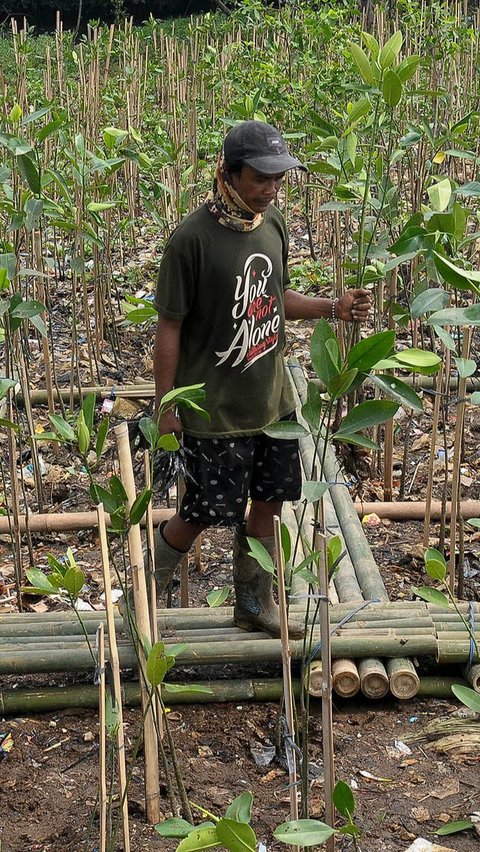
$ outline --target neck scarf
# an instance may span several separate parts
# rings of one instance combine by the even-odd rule
[[[256,229],[263,221],[263,214],[255,212],[245,204],[233,187],[230,175],[226,168],[223,149],[217,163],[213,187],[206,199],[206,206],[211,215],[222,225],[235,231],[246,232]]]

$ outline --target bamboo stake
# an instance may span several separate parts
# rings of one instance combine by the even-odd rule
[[[99,717],[99,852],[106,852],[107,807],[106,751],[106,709],[105,702],[106,698],[105,691],[105,659],[104,626],[101,622],[97,629],[98,669],[98,684],[99,690],[98,695]]]
[[[283,550],[281,540],[281,524],[279,516],[274,516],[275,560],[276,559],[281,640],[281,648],[283,679],[283,692],[287,729],[286,736],[284,740],[289,773],[290,811],[291,820],[298,820],[298,798],[297,785],[296,754],[294,746],[295,740],[295,729],[293,695],[291,667],[291,657],[288,632],[288,617],[285,586],[285,568]],[[299,852],[298,846],[293,846],[295,852]]]
[[[117,753],[122,815],[122,823],[124,852],[130,852],[130,845],[129,822],[127,793],[128,789],[126,767],[122,701],[119,660],[115,629],[111,588],[110,569],[106,528],[103,504],[99,504],[97,508],[104,586],[110,666],[112,672],[113,690],[118,711],[117,746]]]
[[[456,535],[457,509],[460,496],[461,456],[462,452],[466,397],[466,383],[465,378],[459,378],[458,399],[456,409],[456,420],[454,444],[452,484],[452,491],[451,495],[452,503],[450,527],[450,549],[449,572],[449,584],[451,593],[454,594],[456,574]],[[472,331],[468,326],[464,331],[462,347],[462,359],[467,359],[469,354]],[[463,566],[459,569],[463,571]]]
[[[143,644],[143,636],[151,644],[151,637],[146,584],[140,529],[139,524],[130,526],[128,534],[128,542],[133,589],[136,629],[139,640],[137,644],[138,659],[141,675],[141,683],[143,700],[142,705],[144,716],[144,748],[146,815],[147,820],[151,825],[160,821],[160,800],[158,756],[158,744],[155,723],[155,713],[150,701],[145,672],[146,660]],[[130,511],[136,496],[127,425],[123,423],[115,428],[121,476],[128,497],[127,506]]]
[[[324,770],[325,822],[334,829],[335,823],[335,811],[333,801],[333,794],[335,783],[334,751],[333,736],[331,651],[330,638],[330,622],[328,598],[328,582],[327,537],[316,530],[315,539],[315,550],[320,553],[318,568],[320,603],[319,610],[321,641],[322,683],[322,737]],[[332,835],[325,843],[327,852],[334,852],[335,846],[335,835]]]
[[[149,611],[152,645],[155,645],[159,639],[159,635],[157,615],[157,595],[154,560],[155,545],[154,544],[154,536],[153,513],[152,501],[150,499],[146,513],[146,521],[147,551],[149,558],[150,577],[149,590]],[[158,727],[158,735],[162,740],[164,736],[164,726],[163,711],[159,695],[157,693],[156,698],[156,715]],[[151,488],[150,452],[147,449],[144,454],[145,478],[145,483],[147,488]]]
[[[427,485],[425,507],[425,515],[423,539],[423,546],[428,548],[432,510],[433,477],[439,419],[440,415],[441,396],[443,381],[443,360],[436,378],[435,398],[432,422],[431,427],[431,442],[428,465],[428,470]]]

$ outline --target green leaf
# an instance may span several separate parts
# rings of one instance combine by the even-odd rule
[[[307,387],[307,399],[301,409],[301,414],[306,421],[312,433],[316,434],[318,430],[322,414],[322,400],[319,389],[313,382],[308,382]]]
[[[463,820],[453,821],[443,826],[433,833],[438,836],[446,836],[451,834],[458,833],[465,830],[471,829],[475,826],[470,819]]]
[[[10,389],[15,387],[16,381],[9,378],[5,377],[0,379],[0,400],[4,398],[7,394]]]
[[[155,830],[161,837],[180,838],[187,837],[190,832],[195,828],[192,824],[181,818],[175,818],[170,818],[159,824],[155,825]]]
[[[95,393],[91,393],[86,396],[82,405],[82,409],[86,426],[91,434],[93,430],[94,420],[94,414],[96,398]]]
[[[343,434],[339,437],[335,434],[332,436],[333,440],[337,440],[341,442],[363,447],[367,449],[376,450],[380,450],[380,446],[375,442],[371,440],[363,435],[354,433],[352,434]]]
[[[90,445],[90,431],[85,421],[83,409],[79,413],[76,425],[78,450],[85,459],[88,453]]]
[[[174,452],[178,450],[180,446],[178,439],[175,434],[171,433],[166,433],[158,437],[156,443],[156,448],[166,450],[170,452]]]
[[[40,174],[34,161],[26,152],[17,156],[17,162],[20,173],[32,192],[36,195],[39,195],[41,191],[41,185]]]
[[[91,212],[100,212],[108,210],[113,208],[116,206],[116,202],[90,202],[87,206],[87,210]]]
[[[467,520],[467,523],[477,529],[480,529],[480,518],[472,518]]]
[[[465,197],[480,197],[480,182],[476,181],[472,181],[465,184],[455,189],[455,195],[461,195]]]
[[[277,827],[273,833],[276,839],[289,845],[308,846],[320,845],[326,842],[335,833],[334,829],[324,823],[314,819],[300,819],[286,822]]]
[[[321,319],[317,324],[312,335],[310,346],[310,351],[312,363],[315,371],[318,377],[326,388],[329,383],[338,372],[338,368],[331,359],[325,357],[327,346],[327,342],[332,341],[338,346],[334,333],[327,320]]]
[[[390,398],[401,405],[419,412],[423,411],[423,404],[419,395],[408,385],[392,375],[386,374],[372,374],[371,381],[385,393]]]
[[[432,547],[428,547],[424,554],[424,560],[425,562],[433,560],[438,561],[442,563],[446,566],[446,560],[444,554],[440,551]]]
[[[267,573],[274,574],[275,572],[275,565],[271,555],[261,543],[256,539],[247,536],[247,541],[250,548],[249,554],[256,560]]]
[[[31,584],[37,589],[41,590],[41,593],[48,594],[57,593],[57,589],[50,582],[46,575],[38,568],[33,567],[25,570],[25,572],[27,577]]]
[[[292,421],[279,421],[274,423],[273,423],[263,429],[263,432],[270,437],[288,440],[301,438],[309,435],[308,431],[302,424]]]
[[[59,415],[53,414],[49,414],[48,417],[53,426],[55,430],[61,438],[67,441],[73,441],[75,438],[75,432],[71,426],[64,418]]]
[[[285,523],[282,523],[280,531],[281,535],[281,544],[285,562],[287,565],[290,560],[291,556],[292,545],[290,533],[288,527]]]
[[[38,227],[43,210],[44,203],[41,199],[29,198],[25,204],[25,212],[26,216],[25,221],[25,227],[29,232]]]
[[[331,380],[327,386],[327,390],[331,400],[338,399],[345,395],[355,379],[359,370],[355,368],[340,373]]]
[[[480,695],[471,688],[458,684],[454,684],[451,688],[455,696],[467,707],[480,715]]]
[[[109,480],[109,484],[111,492],[116,502],[117,507],[121,506],[128,501],[128,497],[122,482],[120,478],[116,475],[112,475]]]
[[[363,49],[358,45],[356,43],[350,42],[348,48],[363,81],[367,85],[372,85],[374,82],[374,78],[373,71],[368,58]]]
[[[209,607],[214,608],[219,607],[225,602],[229,595],[230,591],[230,587],[225,585],[219,589],[214,589],[210,591],[207,595],[206,599]]]
[[[112,494],[102,486],[93,482],[90,486],[89,491],[91,497],[95,504],[102,503],[105,511],[111,514],[117,511],[119,508],[118,502]]]
[[[396,68],[396,72],[400,80],[404,83],[413,77],[418,67],[423,60],[423,57],[416,55],[412,55],[405,58]]]
[[[34,315],[30,317],[31,324],[39,331],[43,338],[47,338],[47,329],[45,323],[41,317],[42,316]]]
[[[120,722],[119,720],[120,712],[120,706],[117,701],[114,705],[111,693],[109,690],[106,695],[105,706],[105,722],[107,733],[111,740],[115,738],[117,734]]]
[[[221,844],[231,852],[256,852],[257,843],[255,834],[252,828],[247,824],[243,822],[238,822],[232,819],[221,818],[216,826],[217,836]]]
[[[253,797],[251,792],[245,791],[234,799],[228,807],[225,814],[226,818],[237,822],[249,824],[251,822]]]
[[[20,429],[19,425],[8,419],[4,418],[0,418],[0,428],[5,428],[12,429],[17,435],[20,431]]]
[[[153,646],[147,658],[146,671],[146,675],[149,682],[153,687],[159,686],[163,681],[166,674],[169,669],[168,663],[165,654],[165,648],[164,644],[161,640]]]
[[[469,326],[480,326],[480,302],[465,308],[449,308],[444,310],[440,310],[431,315],[428,319],[428,324],[435,326],[442,326],[449,325],[460,326],[464,325]]]
[[[142,417],[139,422],[139,428],[151,450],[156,447],[158,439],[160,437],[157,425],[151,417]]]
[[[403,36],[400,30],[394,33],[381,50],[379,56],[379,64],[382,69],[385,69],[389,67],[393,64],[401,49],[403,41]]]
[[[194,830],[185,838],[181,841],[175,852],[200,852],[220,846],[220,842],[217,834],[216,827],[207,827]]]
[[[30,300],[28,301],[23,301],[17,305],[11,313],[11,316],[20,319],[28,319],[45,311],[46,309],[44,304],[35,300]]]
[[[427,573],[431,578],[435,580],[444,582],[446,577],[447,569],[445,563],[434,559],[430,559],[425,561],[425,568]]]
[[[340,439],[344,435],[349,435],[384,422],[394,416],[399,407],[398,404],[388,400],[368,400],[361,403],[351,410],[343,420],[339,429],[335,434],[335,439]]]
[[[457,266],[445,257],[434,251],[433,256],[434,263],[437,270],[447,283],[458,289],[468,289],[472,290],[476,293],[480,293],[480,273],[472,270],[466,270]]]
[[[129,520],[132,525],[139,524],[144,515],[152,496],[152,490],[146,487],[136,498],[131,507],[129,515]]]
[[[385,358],[392,352],[395,339],[395,334],[394,330],[391,330],[383,332],[377,333],[363,339],[353,346],[349,352],[347,358],[348,365],[351,369],[355,368],[360,372],[367,372],[376,366],[379,360]]]
[[[429,587],[421,586],[423,587],[412,587],[412,592],[419,597],[429,603],[432,603],[449,609],[449,602],[445,594],[436,589]]]
[[[477,365],[475,361],[471,359],[467,359],[456,357],[454,359],[458,372],[460,378],[467,378],[473,375],[477,369]]]
[[[77,567],[70,567],[67,571],[63,578],[62,584],[64,589],[66,590],[71,597],[76,598],[85,584],[85,577],[82,571]]]
[[[307,502],[313,503],[319,501],[329,489],[329,483],[325,482],[313,481],[308,480],[303,482],[302,489],[302,493]]]
[[[343,542],[339,535],[332,535],[332,537],[328,539],[327,548],[327,560],[329,573],[334,568],[335,568],[343,552]]]
[[[424,291],[414,298],[410,307],[410,312],[412,319],[417,319],[430,312],[440,310],[444,308],[448,305],[450,298],[450,294],[446,291],[440,288],[431,288]]]
[[[452,195],[452,189],[450,181],[447,177],[427,187],[427,191],[431,204],[437,211],[441,212],[447,208]]]
[[[184,400],[191,399],[198,400],[198,394],[194,392],[203,390],[204,384],[202,383],[173,389],[163,396],[160,403],[161,408],[172,407],[170,404],[176,401],[181,396]],[[204,390],[202,398],[206,398]]]
[[[366,115],[371,112],[372,107],[370,102],[368,98],[362,97],[356,102],[350,105],[348,109],[348,119],[351,126],[356,122]]]
[[[382,89],[383,98],[386,104],[391,108],[395,108],[401,99],[403,88],[402,82],[393,69],[389,68],[385,74]]]
[[[105,417],[101,422],[98,428],[95,446],[95,450],[97,461],[99,460],[103,451],[108,432],[109,426],[109,418]]]
[[[417,372],[429,374],[436,372],[439,368],[441,364],[441,358],[434,353],[415,348],[411,348],[396,352],[394,356],[395,360],[403,367],[403,365]]]
[[[355,801],[353,793],[349,785],[345,782],[340,780],[336,784],[333,793],[333,803],[337,811],[346,819],[350,820],[355,808]]]

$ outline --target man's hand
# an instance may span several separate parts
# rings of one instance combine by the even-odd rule
[[[179,439],[182,433],[182,425],[180,420],[176,415],[173,409],[170,409],[162,414],[157,421],[157,416],[155,411],[154,418],[157,423],[160,435],[171,433],[174,433]]]
[[[337,319],[349,322],[362,322],[366,320],[370,311],[372,306],[372,302],[370,294],[366,289],[351,289],[339,298],[335,306],[335,314]]]

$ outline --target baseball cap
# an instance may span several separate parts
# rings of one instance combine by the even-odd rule
[[[224,141],[224,156],[227,164],[239,161],[266,175],[277,174],[293,168],[299,168],[307,171],[306,167],[296,158],[289,154],[286,143],[279,131],[274,127],[264,122],[253,120],[248,120],[235,125],[226,135]]]

